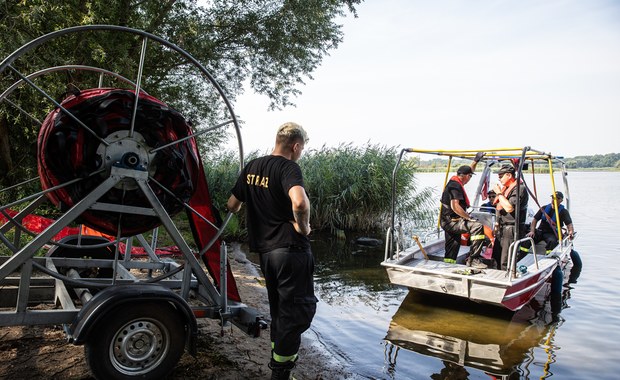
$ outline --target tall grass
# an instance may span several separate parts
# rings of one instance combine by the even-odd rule
[[[311,223],[314,229],[324,229],[367,232],[384,230],[389,225],[391,212],[391,198],[392,172],[398,156],[397,148],[370,144],[360,147],[342,143],[338,148],[323,148],[316,150],[311,150],[303,156],[299,163],[303,170],[305,185],[312,204]],[[426,219],[430,211],[432,193],[431,189],[418,189],[415,175],[416,168],[412,160],[403,163],[397,174],[396,182],[397,206],[398,214],[413,219]]]
[[[383,232],[390,223],[392,172],[398,156],[398,148],[370,144],[360,147],[342,143],[338,148],[322,148],[305,152],[299,162],[303,172],[305,185],[311,202],[311,225],[314,230],[338,230],[368,232]],[[413,219],[428,219],[433,195],[431,189],[418,189],[415,177],[416,167],[414,161],[407,161],[402,163],[396,179],[397,209],[398,215]],[[233,152],[223,152],[206,158],[204,162],[205,170],[212,199],[217,208],[224,216],[224,206],[237,177],[239,168],[238,157]],[[241,239],[246,237],[245,222],[245,215],[243,211],[234,217],[224,234],[226,238]],[[245,158],[246,162],[258,156],[258,152],[253,152]]]
[[[214,205],[223,218],[227,213],[225,206],[239,174],[240,166],[238,153],[230,151],[220,151],[203,158],[203,164],[211,198]],[[247,231],[245,227],[245,213],[244,210],[233,217],[227,226],[223,234],[224,238],[230,239],[241,240],[245,239],[247,235]],[[251,153],[244,159],[245,163],[259,155],[256,151]]]

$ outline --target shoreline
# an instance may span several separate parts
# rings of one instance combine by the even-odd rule
[[[321,340],[319,332],[310,327],[302,336],[298,362],[292,373],[297,380],[342,379],[354,379],[354,375],[347,369],[347,365],[338,361]],[[232,272],[236,280],[243,303],[260,311],[269,321],[269,309],[266,290],[263,277],[257,264],[248,259],[246,254],[239,243],[230,243],[229,248],[229,260]],[[257,338],[251,337],[235,328],[242,339],[246,341],[244,347],[240,349],[239,354],[243,351],[245,355],[238,357],[236,363],[242,371],[236,374],[231,373],[232,377],[217,377],[217,379],[246,379],[252,377],[261,378],[269,378],[271,371],[267,365],[270,359],[271,352],[270,347],[269,327],[261,332],[261,336]],[[253,351],[247,347],[256,347]],[[256,376],[251,376],[254,371]]]

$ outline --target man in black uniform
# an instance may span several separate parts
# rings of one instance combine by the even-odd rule
[[[546,242],[546,249],[548,253],[558,245],[558,239],[556,211],[553,202],[541,208],[535,215],[530,227],[530,232],[526,235],[535,239],[536,242],[543,240]],[[566,226],[569,238],[572,240],[574,236],[574,231],[571,217],[569,211],[561,204],[564,198],[563,193],[558,190],[555,194],[558,206],[560,222],[559,226]],[[537,230],[536,226],[539,220],[540,222]]]
[[[443,192],[441,200],[441,209],[440,224],[445,233],[445,254],[444,262],[451,263],[455,263],[461,243],[461,235],[466,233],[470,235],[471,244],[469,257],[466,264],[475,268],[483,269],[488,266],[481,261],[481,253],[485,237],[483,224],[474,219],[467,213],[467,209],[470,205],[464,186],[469,182],[474,173],[476,165],[485,154],[480,151],[475,157],[471,165],[464,165],[459,167],[455,176],[453,176],[447,184]]]
[[[259,253],[261,268],[267,287],[271,318],[272,357],[269,366],[272,370],[272,379],[289,379],[291,370],[295,366],[301,341],[301,334],[309,328],[316,311],[317,299],[314,294],[313,274],[314,270],[314,260],[310,247],[308,236],[311,231],[309,223],[310,213],[310,202],[305,191],[301,169],[296,162],[300,157],[308,139],[305,131],[300,125],[288,122],[279,127],[276,138],[276,145],[271,155],[258,158],[247,163],[236,183],[227,204],[228,209],[233,212],[239,212],[242,203],[246,203],[248,235],[250,250]]]
[[[529,198],[524,184],[520,184],[515,177],[515,168],[510,164],[503,164],[498,173],[500,184],[495,184],[493,191],[497,194],[495,201],[497,212],[497,218],[496,222],[498,226],[494,244],[493,256],[503,270],[507,269],[509,250],[510,244],[515,241],[514,236],[516,227],[518,239],[525,234],[525,229],[524,225],[527,213],[527,203]],[[519,221],[515,224],[516,218],[517,203],[519,206]]]

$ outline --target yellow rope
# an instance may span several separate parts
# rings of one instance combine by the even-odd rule
[[[545,342],[545,351],[547,354],[547,360],[543,368],[543,376],[540,377],[541,380],[548,378],[550,374],[549,371],[550,365],[552,361],[552,358],[553,352],[550,347],[551,343],[551,340],[554,335],[556,327],[556,325],[554,325],[550,331]]]

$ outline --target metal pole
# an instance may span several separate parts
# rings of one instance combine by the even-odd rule
[[[142,76],[145,57],[148,40],[148,37],[144,37],[142,42],[142,46],[139,64],[138,71],[138,76],[136,81],[135,92],[135,98],[130,128],[129,134],[129,138],[133,137],[135,126],[135,120],[137,112],[141,83]]]

